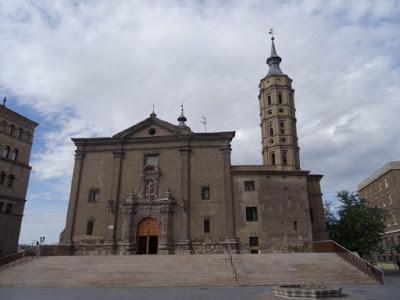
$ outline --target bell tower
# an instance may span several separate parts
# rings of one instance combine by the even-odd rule
[[[294,90],[291,85],[292,80],[282,72],[279,65],[282,59],[278,55],[274,43],[274,38],[272,28],[271,30],[271,53],[266,62],[269,66],[269,70],[266,76],[260,81],[259,88],[259,97],[261,124],[262,146],[263,164],[278,170],[300,170],[299,151],[296,124],[294,97]]]

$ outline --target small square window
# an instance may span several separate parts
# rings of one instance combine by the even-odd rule
[[[255,189],[255,185],[254,181],[245,181],[245,191],[254,191]]]
[[[145,161],[144,159],[145,166],[149,166],[156,167],[159,165],[159,155],[157,154],[145,154]]]
[[[252,247],[257,247],[259,246],[259,242],[258,237],[249,237],[249,246]]]
[[[89,201],[90,203],[97,202],[100,200],[99,189],[91,189],[89,192]]]
[[[210,220],[208,219],[204,219],[204,233],[210,233]]]
[[[257,221],[257,207],[246,207],[246,220],[249,221]]]
[[[14,204],[8,203],[6,206],[6,213],[11,213],[13,205]]]
[[[210,198],[210,188],[208,187],[202,187],[201,190],[201,196],[203,200],[209,200]]]

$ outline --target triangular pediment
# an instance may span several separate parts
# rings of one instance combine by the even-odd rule
[[[170,136],[177,135],[181,134],[185,132],[190,132],[190,129],[187,127],[182,127],[174,125],[170,123],[157,118],[158,117],[150,117],[114,135],[113,138],[119,138],[123,139],[132,138],[148,137],[159,136]]]

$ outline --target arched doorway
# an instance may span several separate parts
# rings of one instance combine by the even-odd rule
[[[160,232],[159,226],[157,222],[154,218],[145,218],[139,222],[137,230],[137,254],[157,254],[158,248],[158,239]]]

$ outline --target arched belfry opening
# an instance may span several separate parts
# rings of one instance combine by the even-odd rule
[[[157,254],[158,250],[158,242],[160,234],[160,227],[156,219],[148,217],[141,220],[137,227],[137,254]]]

